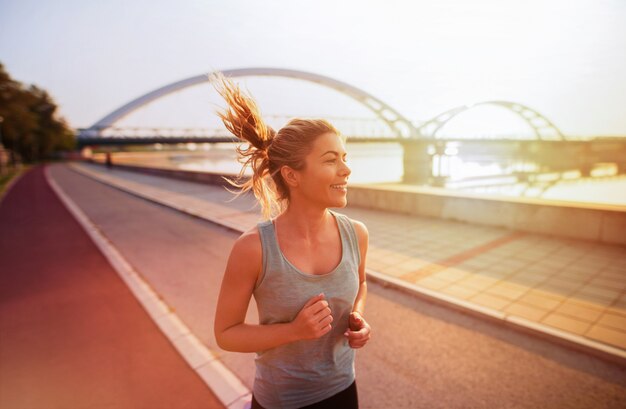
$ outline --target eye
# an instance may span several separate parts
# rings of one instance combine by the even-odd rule
[[[333,163],[337,160],[335,159],[331,159],[324,162],[329,162]]]

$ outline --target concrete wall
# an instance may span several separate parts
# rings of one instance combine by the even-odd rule
[[[441,188],[413,187],[402,185],[368,185],[350,184],[348,190],[348,203],[352,206],[466,222],[563,237],[588,240],[621,245],[626,245],[626,206],[590,204],[532,198],[520,198],[453,192]],[[114,168],[123,169],[205,183],[230,186],[224,181],[223,176],[234,176],[202,171],[194,171],[154,168],[131,165],[114,164]]]
[[[533,198],[524,198],[506,197],[445,191],[444,189],[400,186],[353,185],[348,188],[348,204],[360,207],[460,221],[476,224],[495,226],[536,233],[616,244],[626,245],[626,206],[591,204]]]
[[[133,171],[160,176],[169,177],[184,180],[226,186],[232,186],[222,178],[226,176],[233,179],[236,175],[229,175],[218,173],[213,173],[205,171],[198,171],[152,167],[126,164],[121,164],[114,162],[112,168]],[[105,166],[103,161],[92,159],[87,161],[87,162],[99,164]]]

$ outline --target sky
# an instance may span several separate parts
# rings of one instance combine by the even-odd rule
[[[60,113],[74,128],[88,127],[118,107],[150,91],[173,82],[215,70],[257,67],[285,68],[321,74],[350,84],[379,98],[411,120],[419,123],[457,106],[489,100],[507,100],[527,105],[550,119],[564,134],[574,136],[626,136],[626,0],[540,0],[334,1],[318,0],[314,1],[86,0],[0,0],[0,61],[15,80],[45,88],[59,105]],[[248,77],[236,79],[256,98],[264,115],[308,115],[373,118],[372,113],[347,96],[319,85],[293,79]],[[116,123],[120,126],[211,126],[217,122],[213,107],[221,102],[209,84],[187,89],[147,105]],[[495,106],[482,106],[465,112],[446,124],[446,132],[476,131],[485,133],[530,132],[524,121],[509,111]]]

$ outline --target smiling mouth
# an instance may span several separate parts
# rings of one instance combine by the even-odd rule
[[[344,191],[344,192],[347,191],[347,184],[339,184],[335,185],[331,185],[331,188],[335,190]]]

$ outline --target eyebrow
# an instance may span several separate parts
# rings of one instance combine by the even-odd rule
[[[325,155],[329,153],[336,154],[334,155],[339,156],[338,152],[330,150],[328,152],[327,150],[324,154],[320,155],[320,157]],[[348,152],[344,153],[344,154],[348,154],[346,153]]]

